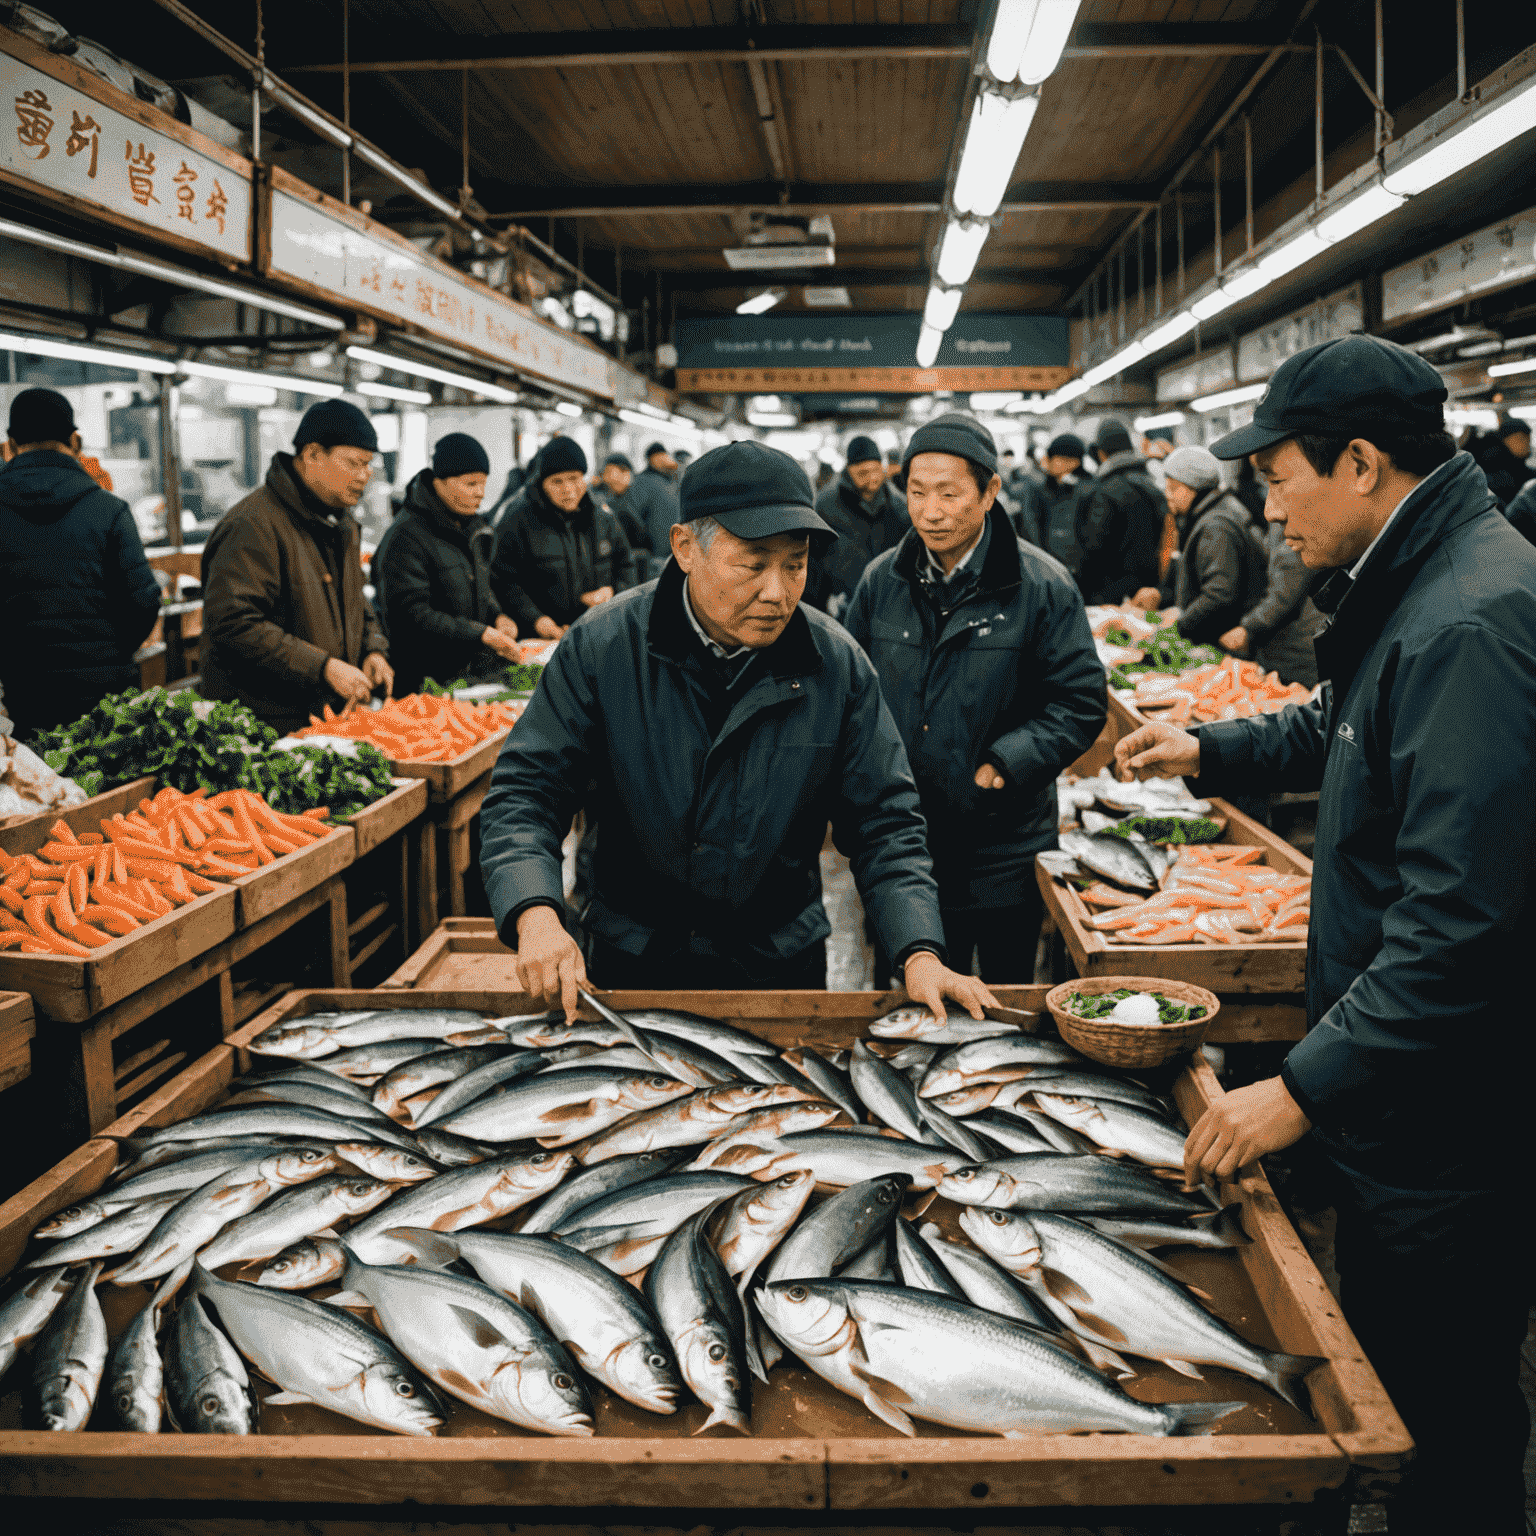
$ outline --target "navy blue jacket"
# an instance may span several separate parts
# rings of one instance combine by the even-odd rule
[[[1308,1035],[1290,1051],[1282,1076],[1382,1241],[1408,1250],[1510,1176],[1509,1152],[1523,1134],[1531,1035],[1525,1010],[1536,882],[1536,553],[1500,514],[1479,466],[1464,452],[1423,480],[1396,514],[1355,583],[1337,572],[1315,598],[1334,617],[1316,643],[1320,676],[1332,680],[1317,703],[1201,728],[1200,793],[1320,790],[1307,965]],[[1470,1059],[1479,1059],[1475,1137],[1436,1130],[1439,1108]]]
[[[706,719],[718,702],[701,647],[682,607],[683,572],[670,560],[660,577],[590,610],[571,627],[547,663],[533,698],[501,751],[482,812],[482,872],[491,907],[504,941],[515,945],[515,918],[538,902],[563,910],[561,845],[578,804],[593,805],[600,826],[592,900],[582,918],[588,929],[623,951],[639,956],[655,935],[683,941],[696,934],[758,963],[797,956],[830,932],[821,897],[819,856],[829,821],[887,953],[898,959],[918,943],[943,954],[942,929],[918,798],[903,748],[870,662],[836,623],[802,604],[777,642],[753,657],[717,732]]]
[[[0,584],[8,609],[10,642],[0,648],[0,685],[4,689],[3,709],[21,737],[78,719],[105,695],[138,685],[133,654],[152,630],[159,607],[159,588],[126,503],[100,487],[70,454],[35,448],[0,468]]]

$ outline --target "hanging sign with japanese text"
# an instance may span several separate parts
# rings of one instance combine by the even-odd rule
[[[273,170],[261,266],[266,275],[311,294],[410,327],[524,373],[611,400],[615,395],[612,360],[586,342],[538,319],[514,301],[433,258],[399,235],[315,191],[280,170]]]
[[[249,263],[252,255],[251,164],[150,106],[128,96],[64,58],[49,54],[28,40],[0,28],[0,96],[6,115],[0,137],[0,179],[158,240],[212,254],[225,262]]]

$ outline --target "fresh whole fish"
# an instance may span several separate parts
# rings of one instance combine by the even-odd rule
[[[954,1282],[925,1239],[905,1219],[898,1217],[892,1226],[897,1273],[901,1284],[912,1289],[925,1290],[958,1299],[965,1299],[965,1293]]]
[[[973,1160],[984,1161],[996,1155],[994,1146],[932,1101],[914,1097],[913,1101],[920,1119],[936,1138]]]
[[[992,1102],[992,1108],[1004,1110],[1015,1108],[1038,1092],[1099,1101],[1109,1101],[1131,1105],[1170,1121],[1170,1113],[1165,1101],[1139,1084],[1096,1072],[1051,1069],[1022,1082],[1000,1084]]]
[[[781,1084],[799,1089],[808,1097],[821,1097],[820,1091],[810,1079],[777,1054],[743,1054],[731,1055],[727,1058],[739,1072],[742,1080],[768,1084]]]
[[[154,1434],[160,1432],[165,1403],[165,1372],[157,1337],[161,1304],[182,1282],[184,1277],[179,1272],[167,1278],[145,1307],[138,1312],[110,1347],[103,1373],[102,1391],[118,1427],[127,1432]]]
[[[430,1088],[450,1082],[509,1054],[511,1048],[503,1044],[477,1047],[441,1049],[408,1060],[385,1073],[373,1086],[371,1100],[374,1106],[391,1118],[401,1118],[403,1102]]]
[[[698,1433],[720,1423],[750,1433],[751,1374],[747,1361],[746,1322],[743,1306],[721,1260],[705,1237],[705,1229],[715,1212],[707,1206],[688,1219],[668,1238],[645,1278],[645,1296],[668,1338],[686,1384],[711,1411]]]
[[[216,1110],[149,1133],[138,1140],[151,1146],[163,1141],[195,1141],[245,1133],[266,1134],[314,1139],[332,1145],[339,1141],[375,1140],[411,1151],[422,1150],[410,1136],[383,1121],[353,1119],[306,1107],[273,1104],[247,1106],[229,1110]]]
[[[282,1389],[264,1400],[264,1408],[293,1403],[313,1403],[388,1432],[428,1437],[442,1424],[445,1411],[428,1383],[391,1343],[340,1308],[322,1305],[289,1292],[222,1280],[195,1263],[191,1281],[194,1292],[213,1304],[220,1323],[241,1354]]]
[[[854,1091],[850,1077],[816,1051],[808,1047],[790,1049],[782,1053],[782,1061],[800,1073],[830,1102],[838,1106],[856,1123],[864,1118],[863,1106]]]
[[[127,1263],[108,1277],[119,1287],[160,1277],[181,1265],[214,1237],[227,1223],[247,1214],[281,1188],[305,1182],[335,1170],[340,1160],[336,1154],[307,1151],[275,1154],[244,1164],[192,1192],[165,1214]]]
[[[734,1194],[752,1181],[739,1176],[714,1171],[673,1174],[619,1191],[583,1207],[564,1220],[554,1233],[566,1244],[580,1250],[622,1275],[637,1273],[653,1261],[668,1237],[687,1219],[723,1196]]]
[[[578,1158],[585,1166],[634,1152],[703,1144],[740,1127],[746,1118],[756,1112],[809,1101],[803,1090],[779,1084],[746,1083],[700,1089],[624,1120],[594,1138],[577,1151]]]
[[[357,1085],[372,1087],[385,1075],[410,1062],[441,1051],[444,1047],[444,1040],[434,1037],[409,1038],[383,1041],[353,1047],[311,1061],[311,1065]]]
[[[761,1055],[776,1056],[778,1051],[771,1043],[740,1029],[712,1019],[677,1010],[647,1009],[626,1011],[620,1016],[632,1027],[671,1036],[724,1057]]]
[[[376,1266],[365,1264],[343,1243],[347,1263],[342,1282],[345,1289],[328,1304],[371,1305],[391,1342],[439,1388],[494,1417],[547,1434],[588,1437],[593,1434],[591,1402],[569,1354],[534,1315],[481,1282],[426,1266]]]
[[[919,1097],[931,1098],[982,1082],[1010,1080],[1014,1077],[1024,1077],[1042,1068],[1089,1065],[1086,1058],[1062,1041],[1020,1034],[1016,1036],[996,1036],[956,1046],[936,1057],[929,1065],[918,1090]]]
[[[36,1426],[47,1431],[72,1431],[82,1429],[91,1416],[104,1371],[108,1347],[108,1333],[95,1288],[102,1266],[98,1260],[80,1275],[67,1298],[52,1313],[38,1335],[32,1351],[32,1408]]]
[[[1036,1434],[1104,1430],[1161,1435],[1190,1433],[1244,1406],[1240,1403],[1143,1404],[1135,1401],[1033,1329],[959,1301],[929,1292],[839,1280],[783,1281],[770,1286],[760,1303],[772,1326],[808,1367],[902,1433],[916,1435],[910,1415],[954,1428],[1018,1438]]]
[[[909,1003],[873,1021],[869,1033],[879,1039],[902,1039],[934,1045],[958,1044],[973,1040],[1020,1033],[1017,1026],[985,1019],[977,1020],[966,1011],[957,1007],[948,1008],[944,1021],[937,1020],[929,1008]]]
[[[443,1171],[443,1167],[429,1159],[398,1148],[361,1142],[337,1143],[336,1152],[347,1163],[372,1177],[391,1183],[417,1183],[430,1178]]]
[[[688,1166],[694,1170],[714,1168],[735,1172],[751,1172],[749,1168],[734,1167],[735,1150],[740,1147],[743,1160],[761,1166],[765,1155],[762,1149],[770,1141],[803,1131],[830,1128],[848,1119],[842,1110],[827,1102],[801,1100],[752,1111],[715,1137]],[[795,1092],[779,1085],[777,1091]]]
[[[479,1026],[484,1022],[482,1015],[471,1011],[399,1008],[374,1010],[365,1017],[327,1028],[306,1030],[307,1020],[295,1021],[295,1033],[303,1048],[281,1052],[312,1059],[359,1047],[409,1039],[427,1039],[441,1041],[451,1034]],[[252,1042],[250,1049],[258,1051],[258,1043]],[[257,1053],[272,1053],[264,1048]]]
[[[258,1090],[275,1085],[280,1082],[306,1082],[363,1102],[370,1100],[368,1089],[334,1071],[300,1059],[292,1059],[268,1070],[251,1072],[230,1082],[231,1090]]]
[[[1033,1097],[1043,1111],[1085,1136],[1106,1151],[1130,1157],[1148,1166],[1182,1169],[1186,1134],[1182,1129],[1170,1126],[1165,1118],[1136,1107],[1110,1101],[1100,1102],[1039,1091]]]
[[[901,1203],[912,1181],[904,1174],[885,1174],[850,1187],[821,1204],[775,1248],[763,1271],[763,1280],[825,1277],[863,1251],[899,1217]]]
[[[423,1152],[442,1167],[460,1167],[484,1161],[501,1153],[501,1148],[449,1132],[437,1127],[416,1128],[413,1134]]]
[[[466,1107],[442,1122],[444,1128],[459,1134],[503,1142],[532,1137],[547,1146],[560,1146],[592,1136],[631,1114],[689,1094],[688,1085],[660,1075],[639,1075],[619,1069],[587,1069],[531,1077],[512,1084],[506,1092]]]
[[[369,1009],[344,1012],[317,1013],[298,1020],[286,1020],[270,1026],[248,1043],[247,1049],[259,1055],[297,1056],[311,1052],[316,1044],[325,1042],[332,1031],[347,1024],[368,1018],[375,1010]]]
[[[897,1131],[910,1141],[933,1144],[939,1140],[935,1132],[922,1122],[911,1083],[860,1040],[855,1044],[850,1072],[853,1088],[873,1119]]]
[[[551,1072],[587,1066],[602,1068],[620,1067],[645,1072],[656,1070],[658,1063],[651,1055],[637,1047],[626,1044],[602,1049],[582,1050],[577,1054],[567,1055],[565,1051],[545,1053],[545,1064],[538,1070]],[[680,1081],[688,1081],[681,1073],[669,1073]]]
[[[893,1254],[892,1232],[888,1230],[879,1236],[864,1250],[837,1271],[839,1278],[894,1285],[898,1283]]]
[[[488,1028],[495,1029],[507,1043],[525,1049],[545,1050],[583,1043],[605,1048],[633,1042],[624,1030],[602,1021],[579,1020],[568,1024],[561,1013],[552,1012],[488,1021]]]
[[[276,1103],[294,1104],[318,1109],[365,1124],[393,1122],[369,1101],[311,1082],[276,1077],[268,1084],[248,1089],[225,1100],[222,1107],[232,1108],[255,1104]]]
[[[98,1139],[116,1141],[122,1161],[98,1193],[108,1197],[115,1196],[119,1189],[151,1173],[167,1173],[174,1166],[181,1171],[196,1158],[222,1153],[238,1153],[228,1166],[266,1152],[308,1149],[327,1151],[335,1145],[335,1136],[299,1136],[250,1131],[229,1135],[201,1136],[195,1128],[191,1137],[183,1141],[164,1140],[148,1146],[142,1138],[116,1137],[102,1132]],[[165,1186],[153,1186],[149,1192],[160,1193]],[[182,1173],[175,1173],[170,1178],[182,1177]]]
[[[1074,1338],[1069,1329],[1014,1276],[981,1250],[945,1240],[937,1226],[930,1223],[921,1230],[931,1250],[949,1274],[962,1298],[976,1306],[1060,1337]],[[1124,1373],[1132,1374],[1127,1366]]]
[[[257,1277],[256,1284],[270,1288],[288,1290],[305,1290],[339,1280],[347,1262],[338,1239],[316,1238],[305,1239],[285,1249],[269,1261]]]
[[[1126,1353],[1159,1360],[1182,1373],[1200,1379],[1199,1365],[1219,1365],[1259,1381],[1301,1410],[1300,1379],[1324,1360],[1267,1351],[1248,1343],[1189,1296],[1184,1289],[1144,1255],[1069,1218],[1048,1212],[1031,1212],[1027,1217],[1000,1211],[966,1211],[960,1219],[967,1234],[1025,1282],[1075,1332]]]
[[[1021,1096],[1029,1101],[1012,1103],[1006,1108],[994,1108],[993,1112],[1012,1116],[1029,1128],[1059,1154],[1070,1156],[1092,1156],[1098,1153],[1097,1145],[1081,1134],[1034,1107],[1028,1096]],[[1019,1085],[1002,1085],[1005,1090]]]
[[[549,1232],[591,1203],[617,1191],[669,1173],[681,1167],[689,1157],[689,1151],[670,1148],[616,1157],[587,1168],[566,1179],[534,1209],[518,1230],[524,1234]]]
[[[1050,1152],[1057,1149],[1026,1121],[1004,1111],[988,1110],[972,1116],[969,1123],[987,1137],[1003,1146],[1007,1152],[1016,1155]]]
[[[245,1364],[226,1336],[210,1321],[199,1297],[190,1295],[178,1306],[167,1329],[165,1359],[165,1395],[170,1422],[183,1433],[248,1435],[255,1432],[258,1407]]]
[[[1151,893],[1158,889],[1156,875],[1136,847],[1127,841],[1109,834],[1093,836],[1080,832],[1060,833],[1060,848],[1071,855],[1080,866],[1126,889]]]
[[[397,1228],[389,1236],[425,1263],[441,1266],[462,1257],[483,1281],[536,1315],[586,1372],[626,1400],[654,1413],[674,1413],[681,1382],[665,1333],[637,1290],[595,1261],[548,1236],[469,1231],[446,1234]]]
[[[969,1165],[968,1156],[946,1147],[932,1146],[878,1134],[865,1135],[847,1131],[828,1130],[797,1133],[761,1144],[767,1157],[762,1166],[751,1170],[755,1178],[770,1179],[800,1168],[812,1168],[819,1184],[844,1188],[887,1173],[906,1173],[915,1189],[934,1189],[945,1176]]]
[[[1141,1167],[1098,1156],[1071,1156],[1030,1154],[958,1170],[939,1183],[939,1195],[961,1205],[998,1207],[1006,1210],[1116,1212],[1135,1211],[1192,1214],[1207,1208],[1146,1172]]]
[[[1127,1246],[1142,1249],[1153,1249],[1169,1246],[1189,1246],[1212,1250],[1222,1250],[1245,1246],[1252,1241],[1242,1227],[1240,1203],[1234,1203],[1217,1212],[1194,1217],[1185,1225],[1127,1218],[1111,1218],[1085,1215],[1081,1219],[1084,1225]]]
[[[115,1190],[107,1190],[71,1205],[56,1213],[34,1229],[32,1237],[43,1239],[60,1239],[71,1238],[125,1211],[130,1210],[150,1195],[136,1191],[125,1194]],[[242,1148],[242,1154],[224,1166],[234,1166],[249,1159],[251,1152]],[[197,1186],[195,1182],[170,1186],[183,1189]]]
[[[198,1255],[207,1269],[272,1257],[299,1240],[328,1232],[340,1219],[355,1219],[378,1207],[394,1193],[394,1185],[364,1175],[346,1172],[318,1179],[286,1192],[225,1227]]]
[[[59,1266],[29,1279],[0,1303],[0,1378],[8,1371],[23,1346],[30,1343],[46,1326],[53,1313],[71,1291],[71,1285],[64,1267]]]
[[[637,1028],[636,1032],[644,1055],[663,1073],[695,1087],[705,1088],[749,1081],[751,1076],[719,1053],[695,1042],[659,1031]]]
[[[805,1207],[814,1188],[814,1174],[809,1170],[799,1170],[765,1184],[754,1182],[718,1207],[710,1224],[709,1236],[729,1276],[740,1276],[743,1289],[752,1273],[793,1227]]]
[[[92,1259],[132,1252],[152,1232],[166,1213],[186,1198],[186,1192],[175,1191],[149,1197],[120,1211],[73,1237],[51,1245],[23,1268],[29,1269],[42,1268],[58,1264],[73,1265]]]
[[[534,1074],[549,1065],[546,1055],[536,1050],[523,1050],[510,1054],[502,1050],[496,1058],[454,1078],[443,1090],[417,1117],[416,1126],[418,1130],[447,1118],[457,1110],[465,1108],[500,1086]]]
[[[1082,869],[1071,854],[1058,850],[1045,850],[1036,854],[1036,858],[1040,865],[1055,878],[1064,880],[1082,877]]]

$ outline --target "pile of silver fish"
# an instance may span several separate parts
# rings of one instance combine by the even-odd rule
[[[710,1410],[704,1424],[751,1433],[752,1385],[788,1358],[909,1435],[915,1419],[999,1436],[1110,1431],[1171,1435],[1207,1432],[1243,1402],[1138,1402],[1119,1385],[1149,1359],[1195,1378],[1213,1364],[1246,1375],[1301,1408],[1301,1378],[1321,1361],[1263,1350],[1236,1334],[1158,1254],[1167,1247],[1230,1248],[1247,1243],[1236,1208],[1180,1186],[1184,1132],[1170,1103],[1146,1083],[1091,1062],[1048,1033],[907,1006],[876,1020],[851,1051],[786,1050],[721,1022],[670,1009],[615,1014],[595,999],[597,1021],[400,1008],[308,1016],[271,1027],[249,1044],[262,1065],[210,1111],[120,1143],[120,1167],[99,1191],[44,1221],[0,1308],[0,1375],[28,1350],[30,1420],[42,1429],[254,1434],[262,1405],[316,1404],[386,1432],[431,1436],[461,1402],[517,1427],[553,1435],[593,1435],[596,1388],[661,1416],[693,1397]],[[153,1292],[116,1339],[109,1338],[99,1291],[138,1284]]]

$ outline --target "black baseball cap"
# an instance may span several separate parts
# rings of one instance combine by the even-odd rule
[[[791,456],[752,439],[714,447],[688,465],[679,488],[680,518],[683,523],[711,516],[738,539],[762,539],[785,533],[799,532],[836,538],[835,531],[816,513],[811,485],[803,469]]]
[[[1212,454],[1223,460],[1241,459],[1301,434],[1365,436],[1443,431],[1447,389],[1441,374],[1418,355],[1394,343],[1373,336],[1353,335],[1309,347],[1280,364],[1258,404],[1251,423],[1210,445]]]

